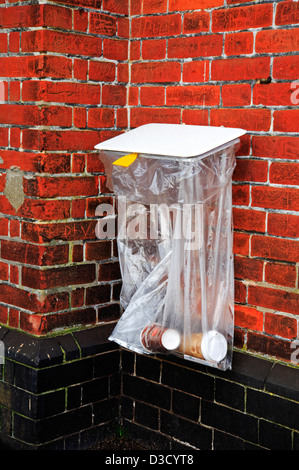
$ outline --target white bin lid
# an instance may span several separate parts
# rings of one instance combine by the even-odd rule
[[[208,126],[153,123],[141,126],[125,133],[119,135],[95,146],[96,149],[103,150],[130,153],[134,152],[140,154],[188,158],[201,156],[235,140],[246,133],[245,129]]]

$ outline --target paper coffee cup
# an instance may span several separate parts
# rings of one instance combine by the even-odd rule
[[[168,350],[174,350],[178,348],[181,342],[181,337],[177,330],[172,329],[168,329],[162,334],[161,341],[163,346]]]
[[[202,343],[201,344],[201,348],[203,355],[207,361],[215,362],[217,363],[224,359],[227,353],[227,342],[224,336],[220,333],[214,330],[212,330],[203,335]]]
[[[205,360],[211,362],[220,362],[226,356],[227,352],[227,342],[224,336],[220,333],[213,330],[206,333],[195,333],[185,338],[185,339],[179,350],[183,353],[189,356]]]
[[[165,352],[171,350],[177,349],[179,347],[181,340],[180,334],[174,329],[165,328],[158,324],[149,325],[142,330],[140,338],[142,344],[145,349],[151,352]]]

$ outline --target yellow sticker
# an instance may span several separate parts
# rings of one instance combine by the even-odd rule
[[[114,166],[115,165],[126,167],[130,166],[136,159],[138,155],[137,153],[131,153],[133,154],[129,154],[122,157],[113,162]]]

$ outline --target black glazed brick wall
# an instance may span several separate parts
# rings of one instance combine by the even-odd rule
[[[119,422],[118,410],[120,387],[120,352],[116,345],[107,341],[107,328],[101,327],[46,339],[35,338],[12,330],[1,329],[1,336],[4,343],[7,355],[2,371],[2,379],[0,383],[0,420],[1,428],[0,441],[3,448],[12,448],[20,450],[51,449],[65,450],[72,449],[88,449],[101,440],[115,434]]]
[[[130,351],[119,349],[117,345],[107,340],[113,325],[106,325],[59,336],[41,339],[13,330],[0,327],[0,339],[5,343],[6,363],[0,367],[0,449],[35,450],[43,449],[60,450],[85,450],[120,432],[141,442],[146,448],[154,450],[255,450],[259,449],[282,450],[299,450],[299,369],[237,352],[234,352],[232,370],[222,371],[170,356],[138,355]]]
[[[137,355],[128,351],[122,351],[122,382],[121,415],[123,419],[123,426],[127,433],[142,441],[151,442],[152,449],[168,450],[175,449],[222,450],[254,450],[259,449],[282,450],[298,450],[299,437],[299,368],[290,367],[236,352],[234,354],[232,371],[222,371],[171,357],[156,357]]]

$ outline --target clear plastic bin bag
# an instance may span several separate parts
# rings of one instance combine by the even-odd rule
[[[118,229],[117,240],[120,266],[123,284],[120,296],[120,302],[124,310],[109,339],[128,349],[145,354],[172,354],[224,370],[231,368],[234,325],[234,290],[231,180],[235,164],[236,142],[202,158],[180,159],[140,155],[128,168],[112,164],[121,155],[116,152],[101,151],[101,157],[104,162],[110,188],[118,197]]]

